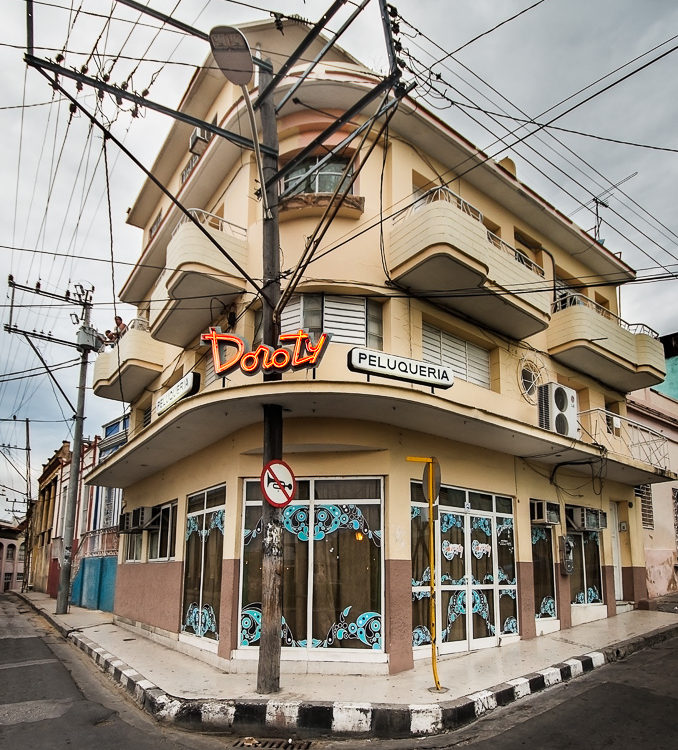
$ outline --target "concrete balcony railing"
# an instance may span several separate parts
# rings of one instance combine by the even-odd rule
[[[570,367],[590,375],[622,393],[653,386],[663,381],[666,373],[663,348],[657,333],[644,324],[630,324],[581,294],[573,293],[559,299],[553,306],[551,323],[547,335],[549,353],[557,360]]]
[[[543,330],[549,325],[550,293],[543,269],[524,253],[512,247],[486,229],[481,212],[447,188],[435,188],[394,218],[387,261],[392,278],[403,286],[426,298],[465,314],[486,326],[519,340]]]
[[[246,230],[204,210],[190,209],[192,213],[226,253],[227,257],[191,222],[184,218],[175,228],[167,248],[166,270],[159,279],[151,296],[150,317],[150,329],[153,339],[184,347],[210,324],[215,304],[227,306],[246,289],[245,278],[230,259],[242,268],[246,266],[248,245]]]
[[[93,389],[96,396],[124,402],[134,401],[149,384],[161,373],[164,359],[164,345],[152,339],[145,321],[141,319],[133,319],[129,324],[126,332],[115,345],[99,353],[94,364]]]
[[[659,469],[670,470],[669,447],[669,440],[660,433],[632,420],[602,409],[592,409],[579,413],[579,420],[582,431],[582,438],[602,446],[611,454],[641,461]]]

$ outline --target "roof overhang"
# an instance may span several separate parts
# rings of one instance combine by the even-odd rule
[[[597,475],[630,486],[678,479],[677,474],[628,458],[616,457],[606,453],[603,447],[565,438],[542,429],[497,416],[480,408],[470,408],[442,399],[423,388],[413,400],[412,391],[385,384],[369,383],[346,383],[339,392],[334,383],[283,382],[277,383],[261,383],[200,393],[181,402],[94,469],[86,478],[86,484],[125,488],[145,479],[243,428],[262,423],[263,405],[274,403],[282,406],[285,419],[316,419],[325,424],[330,420],[356,420],[381,423],[535,461],[548,466],[566,465],[567,471],[591,476],[592,465]],[[307,440],[302,446],[287,442],[284,447],[286,456],[295,452],[351,450],[355,447],[336,444],[323,437],[330,433],[319,427],[316,444]]]

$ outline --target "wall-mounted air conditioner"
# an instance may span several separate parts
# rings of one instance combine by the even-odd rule
[[[538,397],[539,419],[539,425],[543,428],[568,438],[578,438],[577,405],[577,395],[575,390],[556,383],[547,383],[539,387]]]
[[[119,533],[126,533],[132,530],[132,515],[130,512],[120,513],[118,528],[119,526]]]
[[[210,135],[207,130],[197,127],[192,132],[189,139],[189,150],[190,152],[199,156],[205,152],[210,139]]]
[[[560,508],[559,504],[537,499],[530,499],[530,519],[533,524],[555,525],[560,523]]]
[[[575,526],[578,530],[585,531],[596,531],[607,528],[607,514],[600,510],[590,508],[576,507],[572,509],[572,519]]]
[[[150,528],[154,513],[154,508],[149,506],[143,506],[132,510],[132,529],[139,530]]]

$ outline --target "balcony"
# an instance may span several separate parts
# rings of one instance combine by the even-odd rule
[[[209,326],[215,309],[220,310],[245,291],[245,281],[242,274],[229,258],[242,268],[246,265],[248,248],[246,230],[205,211],[191,208],[192,214],[230,258],[222,254],[194,223],[184,219],[176,226],[167,247],[166,270],[159,280],[151,297],[150,318],[150,330],[154,339],[178,346],[185,347],[192,339]]]
[[[94,364],[93,387],[96,396],[124,402],[134,401],[149,384],[161,373],[164,354],[164,345],[152,339],[145,321],[138,318],[130,321],[128,329],[115,346],[99,353]]]
[[[545,329],[549,324],[550,294],[543,269],[526,256],[486,229],[479,211],[447,188],[434,188],[394,219],[388,261],[389,273],[394,281],[415,293],[468,316],[485,326],[516,339],[522,339]]]
[[[623,393],[656,385],[663,381],[666,373],[663,348],[656,332],[642,324],[630,324],[581,294],[573,293],[558,300],[553,306],[551,323],[547,335],[549,353],[558,361],[574,369],[587,374]]]
[[[608,454],[645,463],[662,470],[670,470],[669,442],[665,435],[632,420],[602,409],[592,409],[578,413],[583,439],[604,447]]]

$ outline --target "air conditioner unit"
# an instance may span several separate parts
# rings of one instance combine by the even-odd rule
[[[210,139],[208,131],[202,128],[196,127],[191,134],[189,140],[189,150],[190,152],[199,156],[205,152]]]
[[[560,523],[560,508],[559,504],[532,498],[530,501],[530,519],[533,524],[555,525]]]
[[[573,509],[573,522],[577,529],[584,531],[597,531],[603,528],[607,528],[607,515],[603,512],[599,510],[589,508],[577,507]]]
[[[129,532],[132,528],[132,514],[128,512],[124,513],[121,513],[119,519],[119,533],[124,533]]]
[[[141,530],[151,528],[151,523],[154,513],[154,507],[142,506],[131,511],[131,530]]]
[[[577,395],[575,390],[556,383],[548,383],[539,386],[538,397],[539,419],[539,426],[565,437],[578,438],[577,407]]]

